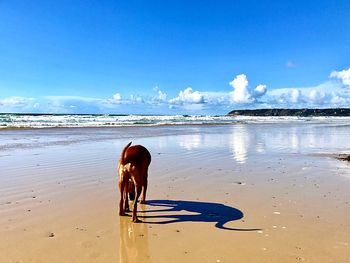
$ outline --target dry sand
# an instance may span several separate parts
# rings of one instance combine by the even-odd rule
[[[338,133],[332,126],[332,134],[325,128],[318,134],[303,126],[285,124],[281,126],[256,125],[210,126],[173,128],[163,127],[129,129],[133,135],[134,141],[148,147],[153,157],[150,168],[148,204],[140,206],[139,216],[143,223],[133,224],[130,217],[119,217],[117,213],[117,198],[116,164],[121,148],[130,140],[121,129],[97,130],[85,129],[77,131],[73,129],[40,131],[8,131],[2,134],[3,147],[0,152],[0,262],[51,262],[276,262],[350,262],[350,187],[349,164],[324,155],[345,150],[348,146],[342,137],[350,133]],[[28,145],[12,146],[21,135],[21,141],[31,141]],[[105,133],[116,134],[109,137]]]

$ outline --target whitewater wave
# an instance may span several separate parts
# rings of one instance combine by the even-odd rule
[[[196,115],[83,115],[61,114],[0,114],[0,129],[43,128],[71,128],[75,127],[79,128],[90,127],[113,127],[136,126],[150,126],[173,125],[219,125],[241,123],[263,123],[286,122],[326,122],[345,123],[350,124],[350,117],[268,117],[246,116],[218,116]]]

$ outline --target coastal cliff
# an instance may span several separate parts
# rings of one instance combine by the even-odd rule
[[[350,116],[350,108],[338,108],[316,109],[306,109],[308,108],[300,109],[285,109],[257,109],[247,110],[249,109],[243,110],[234,110],[228,113],[228,115],[235,116],[293,116],[306,117],[329,116]]]

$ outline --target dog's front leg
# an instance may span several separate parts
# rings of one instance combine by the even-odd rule
[[[119,208],[119,214],[120,216],[124,216],[125,215],[124,204],[124,199],[125,183],[126,185],[125,179],[124,181],[122,177],[119,182],[120,197]]]
[[[140,183],[135,183],[135,193],[136,193],[133,205],[132,220],[132,221],[136,223],[136,222],[140,222],[140,221],[137,217],[137,203],[139,198],[141,194],[142,187],[141,187]]]
[[[128,181],[125,185],[125,188],[123,193],[124,195],[124,211],[126,212],[130,212],[129,203],[129,199],[128,195],[130,186],[129,188],[129,183]]]

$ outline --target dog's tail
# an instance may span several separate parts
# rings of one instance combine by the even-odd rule
[[[125,155],[126,151],[130,146],[132,143],[133,142],[130,142],[123,148],[120,159],[120,163],[124,165],[125,163]]]

